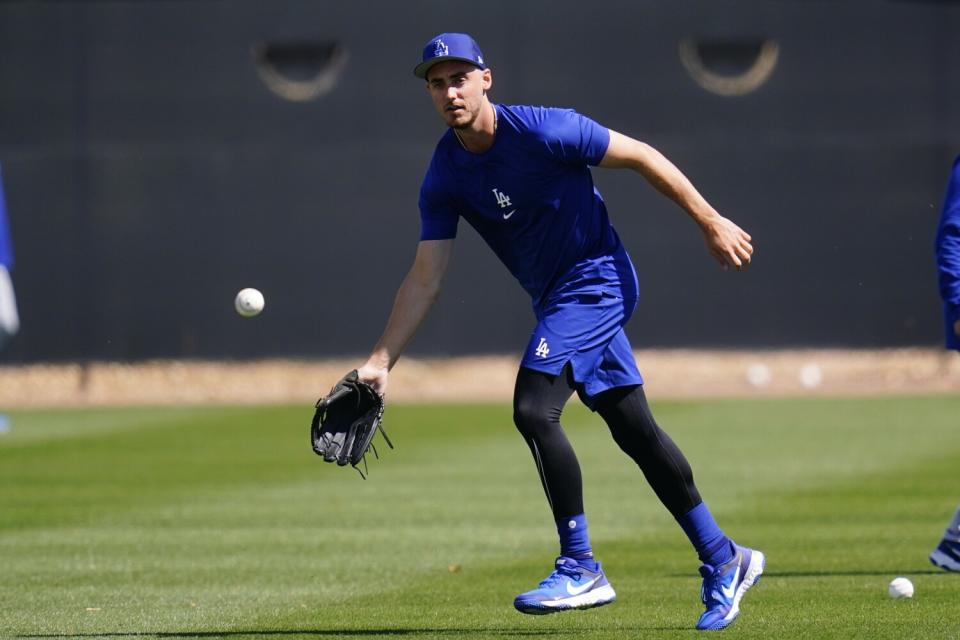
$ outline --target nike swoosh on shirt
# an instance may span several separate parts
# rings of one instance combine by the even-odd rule
[[[513,210],[512,210],[508,213],[503,214],[503,219],[506,220],[510,218],[516,211],[516,209],[515,209]]]
[[[579,595],[590,589],[599,578],[600,577],[596,577],[589,581],[585,584],[579,587],[573,587],[569,581],[566,585],[566,589],[569,594],[573,596]]]

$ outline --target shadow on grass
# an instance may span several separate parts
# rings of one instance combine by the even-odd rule
[[[937,575],[950,576],[949,572],[936,569],[923,569],[919,570],[899,568],[901,569],[877,570],[826,571],[763,571],[762,578],[827,577],[860,576],[892,576]],[[676,573],[669,576],[676,578],[690,578],[690,573]]]
[[[347,637],[354,636],[367,637],[416,636],[422,635],[460,637],[477,636],[481,637],[540,636],[546,635],[559,636],[568,634],[554,629],[546,630],[502,629],[409,628],[388,628],[384,629],[352,629],[248,630],[216,631],[146,632],[61,633],[16,635],[12,637],[23,639],[88,638],[188,638],[273,637],[298,636],[337,637]],[[570,630],[569,634],[581,634],[583,630]]]
[[[913,570],[900,568],[901,569],[861,571],[798,571],[766,572],[762,575],[765,577],[819,577],[842,576],[886,576],[909,575],[949,575],[945,571],[934,569]]]

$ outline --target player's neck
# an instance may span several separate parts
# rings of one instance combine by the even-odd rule
[[[463,148],[468,152],[478,154],[486,152],[494,143],[497,127],[497,116],[495,106],[486,100],[484,106],[477,118],[470,127],[463,129],[454,129],[454,133]]]

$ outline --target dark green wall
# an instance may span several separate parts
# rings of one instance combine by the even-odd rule
[[[633,344],[640,347],[933,346],[941,335],[931,244],[950,162],[960,146],[960,3],[792,1],[487,2],[458,10],[443,2],[272,2],[0,3],[0,155],[18,263],[14,272],[23,329],[0,356],[6,362],[90,358],[320,356],[364,353],[376,341],[418,238],[418,186],[442,126],[412,70],[423,44],[438,31],[467,30],[477,36],[494,71],[494,101],[574,107],[610,127],[646,140],[679,164],[717,208],[754,234],[757,260],[746,274],[723,273],[706,254],[696,228],[635,175],[597,170],[596,180],[641,276],[641,306],[628,327]],[[411,348],[422,355],[513,351],[523,348],[533,324],[527,298],[467,225],[463,225],[443,297]],[[711,64],[735,64],[738,44],[770,39],[779,46],[776,66],[767,82],[747,95],[723,98],[698,86],[678,53],[683,40],[722,46]],[[279,98],[261,79],[254,54],[263,43],[279,45],[288,77],[309,77],[300,57],[334,42],[346,57],[329,93],[304,103]],[[232,310],[233,293],[254,285],[267,295],[267,311],[255,320],[240,319]]]

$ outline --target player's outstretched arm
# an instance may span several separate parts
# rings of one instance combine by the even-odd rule
[[[358,377],[372,386],[381,394],[386,393],[388,374],[419,327],[439,294],[453,248],[454,239],[420,241],[414,262],[398,289],[392,310],[383,333],[364,365],[358,369]]]
[[[641,174],[650,184],[685,210],[702,229],[709,253],[724,267],[732,266],[739,270],[750,262],[753,251],[751,236],[733,222],[722,216],[706,201],[682,172],[671,162],[651,146],[610,129],[610,141],[605,155],[600,164],[601,167],[616,168],[630,168]]]

